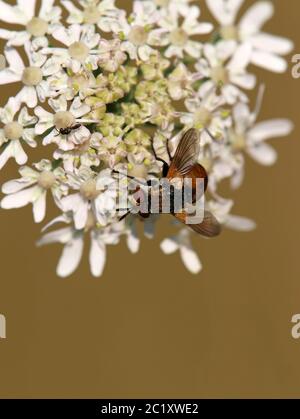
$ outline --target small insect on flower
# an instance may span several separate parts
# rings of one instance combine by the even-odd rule
[[[67,135],[71,134],[71,132],[76,130],[80,128],[81,126],[81,124],[77,123],[79,124],[76,124],[72,126],[66,128],[62,128],[58,130],[57,130],[58,132],[58,136],[59,134],[63,135]]]
[[[163,213],[163,203],[169,200],[169,213],[174,216],[177,220],[190,227],[197,233],[207,237],[215,237],[221,233],[221,226],[213,214],[205,209],[203,219],[201,223],[193,224],[189,223],[189,217],[188,213],[184,207],[184,199],[180,199],[180,209],[176,203],[176,195],[182,198],[185,194],[185,180],[190,180],[190,194],[192,197],[192,204],[197,203],[203,196],[207,188],[208,182],[208,176],[204,167],[197,163],[200,150],[198,132],[194,129],[190,129],[183,135],[173,158],[169,151],[170,165],[156,155],[154,148],[153,151],[157,160],[163,163],[162,174],[171,188],[165,189],[160,185],[156,189],[157,193],[156,200],[158,202],[157,209],[157,213]],[[137,195],[136,203],[139,210],[139,215],[143,218],[148,218],[153,211],[153,199],[155,195],[151,193],[153,186],[151,181],[144,183],[137,181],[142,186],[146,186],[148,190],[145,194],[140,185],[137,189]],[[202,192],[199,197],[199,192],[197,189],[197,183],[199,180],[203,182],[204,187]],[[121,217],[121,220],[131,213],[131,208],[126,214]],[[136,181],[135,178],[128,176],[127,177]]]

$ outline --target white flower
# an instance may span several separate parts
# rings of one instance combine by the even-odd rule
[[[99,133],[93,133],[86,141],[79,145],[75,149],[68,151],[66,151],[59,149],[55,151],[53,156],[55,160],[62,160],[63,162],[64,169],[69,172],[73,172],[75,168],[82,166],[89,167],[95,167],[99,166],[101,158],[98,152],[101,149],[103,136]]]
[[[99,224],[103,226],[108,224],[111,218],[112,213],[116,207],[117,185],[116,180],[111,177],[110,170],[104,170],[97,176],[88,168],[83,167],[69,174],[67,183],[71,189],[79,191],[78,192],[70,195],[61,200],[61,207],[64,212],[73,212],[75,227],[79,230],[84,228],[87,222],[89,213],[91,210]]]
[[[32,53],[30,50],[30,45],[26,43],[25,48],[29,62],[29,66],[26,67],[20,55],[16,49],[10,48],[5,49],[4,53],[9,66],[0,72],[0,85],[4,85],[12,83],[21,82],[22,84],[22,88],[15,98],[18,103],[26,103],[29,108],[33,108],[37,106],[38,102],[38,98],[43,103],[49,95],[48,83],[44,80],[44,76],[46,76],[43,66],[46,58],[38,53]]]
[[[131,222],[126,232],[127,234],[127,241],[126,239],[128,249],[130,250],[132,254],[134,254],[138,253],[140,246],[140,240],[138,236],[138,232],[137,230],[136,223],[135,222]]]
[[[239,100],[244,101],[248,101],[247,96],[239,88],[250,90],[254,88],[256,83],[256,78],[254,75],[247,73],[246,69],[250,61],[251,53],[251,46],[247,44],[242,45],[235,50],[235,43],[231,41],[222,41],[215,45],[205,44],[204,49],[204,55],[205,59],[201,59],[195,66],[197,70],[203,78],[208,80],[204,82],[200,88],[202,97],[214,89],[220,90],[220,93],[227,103],[232,105]],[[227,61],[233,53],[232,57],[227,63]]]
[[[16,31],[4,29],[0,29],[0,38],[8,40],[7,46],[21,46],[32,38],[35,48],[47,45],[48,43],[46,35],[51,33],[58,23],[61,15],[61,8],[54,6],[55,0],[42,0],[40,10],[37,16],[35,10],[37,2],[36,0],[17,0],[17,5],[13,6],[8,4],[4,1],[0,1],[0,8],[1,12],[0,16],[0,20],[12,24],[16,24],[25,26],[25,30],[20,31]]]
[[[121,41],[118,39],[114,39],[110,41],[101,38],[99,45],[99,58],[98,63],[104,70],[112,73],[116,72],[121,65],[127,60],[127,56],[121,49]]]
[[[63,0],[62,1],[63,6],[67,9],[70,14],[67,21],[72,24],[93,24],[97,25],[99,29],[105,32],[113,32],[117,33],[120,29],[119,24],[119,18],[125,14],[125,11],[116,8],[115,4],[115,0],[79,0],[78,2],[82,8],[82,10],[76,6],[75,1]]]
[[[251,56],[251,62],[256,65],[264,68],[268,70],[281,73],[287,70],[287,63],[281,56],[288,54],[293,50],[293,43],[287,39],[262,32],[262,26],[274,15],[274,7],[271,1],[259,1],[254,3],[242,18],[239,24],[236,23],[236,18],[240,8],[245,0],[206,0],[207,5],[214,16],[221,26],[220,33],[223,39],[233,39],[239,42],[250,44],[253,48]]]
[[[224,104],[224,100],[222,96],[217,96],[214,91],[205,93],[204,89],[200,89],[197,94],[192,98],[186,99],[185,104],[186,107],[189,112],[181,112],[177,114],[182,117],[180,119],[183,124],[188,127],[193,127],[201,131],[201,145],[203,146],[212,142],[212,136],[221,140],[225,129],[232,124],[227,111],[226,113],[221,106]]]
[[[43,145],[48,145],[55,142],[62,151],[70,151],[83,144],[90,138],[91,134],[89,130],[83,124],[87,124],[95,122],[94,120],[82,117],[90,112],[90,107],[80,101],[79,97],[76,97],[71,104],[70,109],[68,109],[68,102],[64,96],[61,96],[57,99],[50,99],[49,104],[55,113],[51,113],[39,106],[35,109],[35,113],[39,120],[35,128],[36,135],[41,135],[47,133],[43,140]],[[76,129],[71,129],[70,133],[65,134],[60,132],[62,130],[74,127],[74,126],[79,125]]]
[[[54,243],[61,243],[65,245],[57,267],[57,275],[64,278],[73,274],[79,266],[83,253],[85,233],[89,232],[91,243],[89,255],[90,266],[92,275],[99,278],[102,275],[106,261],[106,245],[115,245],[119,243],[120,232],[112,227],[110,227],[105,230],[96,228],[95,223],[92,216],[90,216],[90,221],[84,230],[77,230],[71,226],[66,227],[59,230],[50,232],[46,234],[38,241],[37,245],[41,246]],[[59,217],[49,224],[46,228],[58,222],[64,222],[71,223],[67,216]]]
[[[2,187],[2,192],[7,195],[1,202],[1,208],[5,209],[20,208],[32,203],[33,207],[34,222],[39,223],[45,218],[46,212],[46,199],[47,191],[51,190],[53,196],[56,201],[59,201],[62,195],[66,193],[66,186],[62,183],[65,179],[65,175],[63,170],[59,168],[53,170],[51,162],[44,160],[39,163],[34,165],[37,170],[35,170],[27,166],[20,168],[19,172],[21,175],[21,179],[12,180],[5,183]]]
[[[233,111],[234,127],[228,131],[228,139],[230,142],[233,149],[237,151],[241,151],[245,150],[254,160],[263,165],[273,165],[277,159],[277,154],[274,148],[265,142],[266,141],[273,138],[282,138],[283,136],[287,136],[292,132],[293,128],[292,122],[286,119],[274,119],[257,123],[255,125],[255,122],[257,115],[250,112],[249,107],[245,104],[239,104],[234,107]]]
[[[202,44],[198,41],[191,40],[190,37],[197,35],[201,35],[210,33],[214,27],[209,23],[199,23],[198,18],[200,15],[200,9],[196,6],[184,8],[184,11],[175,7],[170,8],[162,16],[158,22],[159,29],[155,29],[150,33],[149,40],[150,44],[153,45],[167,47],[167,48],[164,54],[167,58],[175,56],[183,59],[185,53],[195,58],[199,58],[202,50]],[[180,22],[181,18],[183,18],[182,25]]]
[[[219,183],[225,179],[230,179],[230,184],[233,189],[240,187],[244,177],[244,167],[245,161],[242,154],[234,152],[229,145],[224,142],[217,144],[215,143],[211,145],[211,149],[208,155],[200,156],[199,163],[208,168],[209,178],[209,190],[215,195]]]
[[[129,218],[129,222],[125,224],[125,228],[124,232],[127,236],[127,245],[130,251],[134,254],[138,253],[140,246],[140,240],[138,234],[137,222],[142,222],[144,229],[144,236],[148,239],[153,239],[155,232],[155,224],[160,216],[152,214],[149,218],[144,219],[140,217],[136,217],[132,216],[127,218],[127,221]]]
[[[126,146],[124,142],[121,137],[107,136],[109,137],[104,137],[99,145],[98,150],[98,154],[102,161],[104,161],[110,168],[114,168],[115,165],[123,158],[127,155]]]
[[[20,165],[24,165],[28,159],[27,154],[23,151],[22,140],[31,147],[35,148],[37,144],[35,140],[35,132],[33,127],[37,121],[37,118],[29,115],[27,110],[24,106],[20,112],[17,118],[15,119],[16,114],[20,111],[20,106],[13,97],[11,98],[5,107],[0,110],[0,121],[5,125],[0,130],[0,153],[1,151],[0,160],[0,171],[11,157]]]
[[[169,75],[168,80],[168,90],[172,99],[176,101],[187,97],[188,95],[193,93],[192,84],[197,81],[198,75],[195,75],[189,72],[188,68],[182,63],[179,63],[173,72]]]
[[[179,250],[182,261],[187,269],[193,274],[198,274],[202,269],[202,265],[196,252],[193,250],[190,238],[190,233],[189,229],[185,228],[180,231],[176,236],[163,240],[160,246],[162,251],[168,255],[174,253]]]
[[[61,43],[65,45],[68,48],[54,48],[54,47],[42,49],[42,53],[46,55],[50,55],[50,59],[47,64],[48,71],[53,74],[61,69],[61,67],[66,67],[71,69],[74,73],[78,73],[82,68],[86,68],[90,70],[96,70],[98,67],[99,52],[98,47],[100,39],[100,35],[95,32],[95,27],[92,25],[86,25],[82,26],[75,24],[67,28],[59,27],[53,31],[52,36]]]
[[[45,68],[49,69],[51,75],[47,80],[51,93],[51,97],[64,96],[68,100],[73,100],[77,95],[83,101],[88,97],[94,94],[96,94],[99,89],[96,78],[92,72],[86,69],[82,69],[81,71],[71,75],[69,74],[62,68],[53,74],[53,69],[57,64],[60,69],[60,63],[59,65],[55,58],[54,60],[49,59],[45,64]]]
[[[133,6],[133,14],[128,22],[124,17],[120,19],[122,37],[124,41],[121,46],[122,50],[128,53],[131,59],[135,60],[139,59],[146,62],[155,51],[149,46],[149,27],[157,22],[159,16],[155,4],[151,1],[147,0],[145,1],[134,1]]]
[[[230,214],[232,208],[235,203],[231,200],[219,199],[214,201],[209,201],[208,206],[210,210],[215,216],[221,224],[230,229],[237,231],[244,232],[248,232],[253,231],[256,227],[256,223],[252,220],[248,218]]]

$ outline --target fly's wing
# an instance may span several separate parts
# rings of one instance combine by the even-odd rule
[[[185,133],[181,139],[176,151],[168,172],[167,178],[171,178],[184,177],[191,171],[197,162],[200,150],[199,138],[197,130],[191,129]]]
[[[204,167],[199,164],[196,164],[192,169],[185,177],[190,178],[193,180],[193,188],[197,187],[196,186],[196,180],[199,179],[203,179],[204,183],[204,191],[208,190],[207,189],[208,183],[208,176],[206,171]]]
[[[205,211],[204,216],[204,220],[199,224],[186,224],[186,221],[187,215],[184,211],[180,213],[176,213],[174,214],[175,218],[185,224],[191,228],[197,233],[210,238],[218,236],[221,232],[221,226],[220,224],[214,216],[213,214],[208,211]]]

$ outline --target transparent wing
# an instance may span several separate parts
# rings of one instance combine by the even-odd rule
[[[186,220],[187,216],[186,212],[183,211],[182,213],[176,213],[174,214],[175,218],[185,224],[189,227],[193,229],[196,233],[200,234],[203,236],[211,238],[220,235],[221,231],[221,226],[220,224],[214,216],[213,214],[208,211],[205,211],[204,216],[204,220],[199,224],[186,224]]]
[[[181,139],[176,151],[173,159],[170,166],[168,174],[168,178],[183,177],[189,173],[193,168],[197,162],[200,150],[200,144],[198,132],[196,129],[190,129],[185,133]]]

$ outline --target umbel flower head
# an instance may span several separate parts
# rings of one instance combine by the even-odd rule
[[[164,239],[159,247],[166,254],[178,253],[187,269],[197,275],[203,266],[193,246],[206,244],[195,231],[205,236],[217,235],[220,226],[247,233],[255,228],[255,221],[232,214],[234,200],[220,195],[220,184],[228,179],[232,188],[241,187],[245,174],[245,154],[267,167],[277,161],[277,153],[268,140],[290,135],[293,127],[291,122],[278,116],[266,121],[259,121],[264,89],[253,72],[252,64],[277,73],[285,72],[287,65],[284,56],[292,52],[293,44],[290,40],[263,32],[263,27],[276,10],[270,1],[256,1],[239,21],[237,16],[244,0],[207,0],[200,3],[211,13],[211,22],[203,21],[199,2],[191,0],[133,0],[131,10],[120,9],[114,0],[25,0],[17,0],[14,6],[4,0],[0,4],[0,21],[5,22],[5,28],[0,28],[0,38],[7,42],[0,57],[0,85],[18,83],[17,94],[0,105],[0,170],[4,170],[10,158],[19,166],[20,176],[3,184],[2,210],[32,205],[34,222],[39,223],[47,218],[46,197],[53,199],[58,211],[57,217],[46,225],[38,246],[59,242],[65,246],[57,268],[58,276],[70,276],[80,264],[85,236],[91,239],[89,258],[92,276],[103,274],[108,246],[118,244],[124,235],[130,251],[137,254],[140,246],[137,224],[143,222],[145,238],[153,239],[158,218],[168,219],[159,205],[156,211],[149,210],[148,194],[167,175],[173,181],[167,196],[183,195],[183,180],[192,179],[192,202],[206,202],[202,218],[196,225],[187,225],[188,206],[182,205],[176,213],[173,200],[169,212],[177,217],[170,218],[175,230],[173,235]],[[31,155],[32,148],[39,148],[45,153],[42,161],[36,162]],[[198,196],[194,190],[196,180],[202,180],[202,193]],[[256,103],[250,102],[249,92],[255,90],[257,97]],[[53,228],[60,223],[62,228]]]

